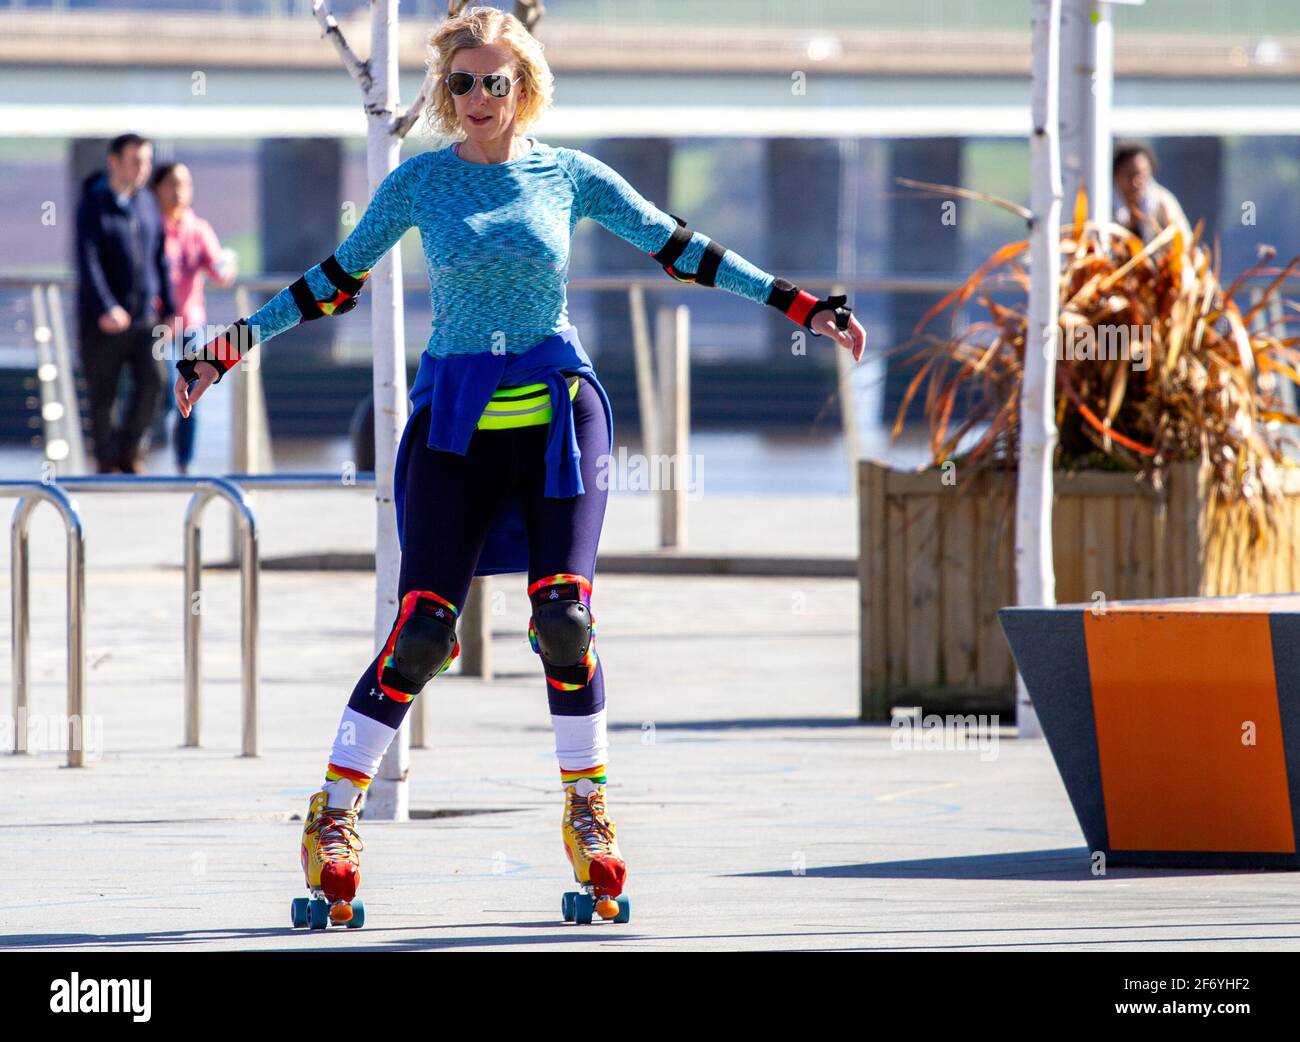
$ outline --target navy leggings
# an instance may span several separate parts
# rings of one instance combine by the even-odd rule
[[[582,377],[573,407],[584,493],[568,498],[545,498],[545,448],[549,428],[545,425],[499,430],[475,429],[465,455],[431,449],[427,445],[429,410],[416,417],[408,456],[404,502],[404,547],[401,560],[398,601],[410,590],[430,590],[463,610],[489,523],[504,496],[518,493],[528,534],[529,554],[528,584],[550,575],[573,572],[592,580],[608,494],[598,483],[599,459],[611,451],[603,402],[593,385]],[[356,684],[348,705],[357,712],[396,729],[412,702],[401,702],[381,694],[376,698],[378,654]],[[592,715],[604,706],[603,670],[598,666],[580,699],[547,686],[552,713]]]

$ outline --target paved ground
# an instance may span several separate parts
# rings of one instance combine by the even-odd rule
[[[595,606],[608,685],[612,743],[610,805],[630,867],[631,923],[577,927],[560,921],[560,894],[571,884],[558,833],[561,805],[540,668],[524,637],[528,605],[518,576],[503,580],[508,606],[496,626],[493,682],[444,675],[427,688],[431,748],[413,751],[412,807],[435,816],[404,823],[363,822],[366,928],[318,935],[288,928],[288,902],[301,891],[297,820],[317,782],[344,699],[370,655],[372,576],[356,573],[263,573],[261,758],[237,758],[236,575],[216,572],[207,579],[205,749],[181,750],[180,574],[157,565],[178,560],[180,501],[83,497],[90,543],[88,688],[95,750],[88,768],[66,769],[57,751],[0,759],[5,806],[0,828],[10,865],[0,903],[0,948],[79,950],[202,948],[547,949],[1300,949],[1299,879],[1288,873],[1123,870],[1094,878],[1083,840],[1045,744],[1008,735],[982,749],[894,749],[889,728],[856,723],[856,584],[850,580],[598,577]],[[740,504],[709,496],[691,507],[698,547],[852,553],[852,503],[770,499]],[[34,536],[33,669],[37,712],[62,711],[62,580],[59,542],[47,524]],[[321,550],[365,547],[368,500],[359,493],[355,510],[330,493],[328,511],[266,494],[264,552],[308,542]],[[616,497],[608,546],[647,549],[653,534],[644,502]],[[8,697],[9,642],[0,647],[0,680]],[[763,518],[767,528],[733,526],[741,514]],[[0,616],[8,633],[8,589],[0,590]],[[221,541],[224,524],[214,519],[209,547]]]

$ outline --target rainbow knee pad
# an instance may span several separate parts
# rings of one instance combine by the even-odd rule
[[[434,676],[446,670],[459,653],[459,643],[454,629],[458,611],[453,604],[431,591],[413,590],[404,595],[397,619],[390,633],[377,667],[379,688],[389,697],[400,702],[410,702]]]
[[[596,632],[594,618],[590,608],[591,582],[582,575],[562,573],[539,579],[528,587],[528,595],[533,607],[529,628],[529,640],[533,651],[541,656],[548,683],[554,688],[565,691],[577,690],[587,685],[595,673],[598,662],[594,644]]]

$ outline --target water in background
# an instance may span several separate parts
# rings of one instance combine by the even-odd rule
[[[693,431],[689,445],[698,478],[710,492],[779,495],[850,494],[850,464],[842,435],[816,437],[740,431]],[[199,423],[191,474],[222,474],[230,472],[230,408],[219,392],[214,399],[201,401],[195,412]],[[353,458],[347,437],[319,439],[279,438],[272,445],[276,472],[342,472]],[[899,467],[914,467],[926,461],[924,430],[910,427],[891,445],[884,430],[863,433],[862,454],[868,458],[884,459]],[[0,476],[7,479],[39,478],[43,455],[37,447],[0,446]],[[152,445],[144,460],[148,474],[176,474],[171,439],[165,446]],[[637,491],[635,481],[622,480],[629,471],[621,467],[615,490]],[[638,441],[618,439],[629,458],[642,450]],[[176,415],[173,409],[168,418],[169,431],[174,429]]]

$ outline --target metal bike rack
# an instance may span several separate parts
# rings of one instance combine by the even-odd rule
[[[60,514],[65,525],[67,554],[66,584],[67,622],[67,687],[68,767],[79,767],[84,765],[83,741],[75,740],[75,726],[85,735],[84,558],[84,530],[78,510],[66,493],[56,486],[40,482],[0,481],[6,491],[19,495],[11,526],[11,559],[12,563],[11,612],[12,688],[14,728],[14,754],[28,753],[27,722],[29,702],[29,609],[28,529],[31,514],[40,501],[49,502]]]
[[[13,573],[13,699],[16,719],[28,704],[28,664],[29,648],[27,524],[32,510],[41,497],[53,503],[63,516],[68,530],[68,617],[69,637],[68,692],[69,716],[80,720],[84,711],[84,533],[80,516],[66,492],[178,491],[194,493],[186,510],[184,599],[186,676],[185,745],[198,745],[198,646],[199,620],[195,596],[199,588],[199,522],[203,510],[213,497],[225,498],[234,510],[241,532],[241,756],[258,756],[257,620],[258,600],[258,529],[251,505],[244,490],[223,477],[110,476],[67,477],[55,482],[0,481],[0,493],[7,491],[22,496],[15,511],[11,534]],[[82,750],[69,745],[68,766],[83,766]],[[16,730],[15,752],[26,751],[26,732],[24,726]]]
[[[245,490],[225,478],[196,479],[207,484],[196,491],[187,505],[184,528],[184,726],[184,747],[200,746],[201,705],[200,688],[201,616],[198,600],[201,583],[201,518],[208,504],[215,496],[223,496],[231,505],[239,527],[241,587],[241,756],[254,757],[259,754],[258,716],[258,585],[260,570],[257,522]],[[197,480],[184,478],[159,480]]]
[[[183,540],[184,594],[184,747],[199,747],[201,726],[201,614],[198,598],[201,592],[201,519],[209,501],[221,497],[232,505],[239,528],[239,566],[241,574],[241,756],[259,756],[258,707],[259,530],[248,492],[259,490],[323,490],[343,488],[374,489],[374,473],[364,472],[345,478],[337,474],[233,474],[219,477],[126,475],[65,477],[53,482],[0,480],[0,494],[19,495],[11,531],[13,571],[12,603],[13,697],[15,719],[24,723],[16,729],[15,752],[27,752],[26,714],[29,700],[29,632],[27,532],[30,516],[38,501],[49,501],[62,515],[67,533],[69,766],[84,766],[83,750],[71,741],[72,722],[85,720],[85,536],[81,517],[68,492],[192,492],[185,514]],[[422,736],[422,719],[412,720],[413,733]]]

